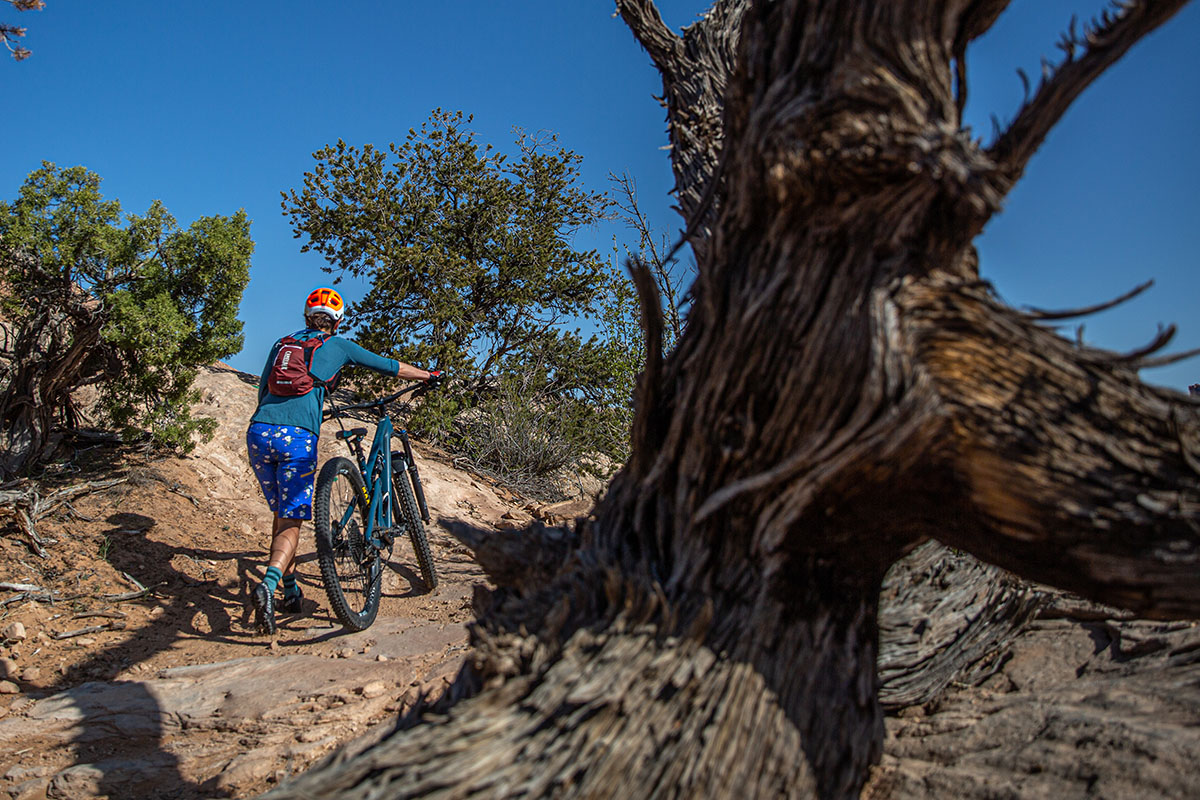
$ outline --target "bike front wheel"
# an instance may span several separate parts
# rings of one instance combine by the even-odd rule
[[[326,462],[317,479],[313,506],[317,556],[325,589],[334,614],[345,627],[357,631],[366,630],[373,622],[377,614],[381,595],[381,564],[378,550],[368,545],[365,538],[367,511],[365,484],[357,465],[345,458],[335,457]]]
[[[399,453],[392,453],[393,500],[394,524],[404,526],[413,549],[421,577],[428,590],[432,592],[437,587],[438,579],[429,546],[426,530],[418,509],[404,456]]]

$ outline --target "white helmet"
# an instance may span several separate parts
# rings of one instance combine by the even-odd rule
[[[304,313],[305,317],[317,312],[328,314],[336,325],[343,319],[345,311],[345,304],[342,297],[336,290],[326,287],[320,287],[312,291],[306,299]]]

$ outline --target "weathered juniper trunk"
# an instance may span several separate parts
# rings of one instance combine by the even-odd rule
[[[984,674],[991,657],[1030,620],[1043,596],[1032,587],[963,553],[931,543],[921,551],[894,564],[885,578],[881,604],[880,650],[878,664],[881,700],[890,708],[929,702],[954,680],[969,680]],[[678,34],[668,29],[649,0],[617,0],[618,10],[661,73],[679,211],[690,223],[687,238],[701,260],[707,244],[720,194],[719,157],[722,151],[725,91],[737,57],[737,45],[748,0],[719,0],[704,16]],[[966,22],[955,44],[955,53],[961,52],[964,42],[987,28],[1001,8],[996,4],[972,11],[974,22]]]
[[[8,478],[48,455],[55,445],[57,430],[76,427],[77,413],[70,392],[86,381],[86,377],[95,371],[101,324],[94,307],[80,300],[64,303],[66,310],[46,309],[23,322],[12,338],[11,351],[0,354],[0,480]]]
[[[882,742],[876,671],[877,602],[887,567],[931,536],[1020,574],[1157,617],[1200,613],[1200,415],[1194,400],[1138,382],[1139,358],[1077,347],[1000,303],[978,277],[972,241],[1009,191],[1048,130],[1092,79],[1183,4],[1183,0],[1142,0],[1088,32],[1071,59],[1050,75],[995,143],[986,148],[961,130],[954,72],[966,44],[990,25],[1007,3],[942,0],[758,0],[741,6],[740,50],[726,90],[719,185],[692,212],[711,215],[686,333],[665,360],[653,347],[656,317],[649,312],[651,354],[640,387],[631,458],[576,539],[542,529],[477,540],[479,558],[502,588],[480,601],[471,660],[438,708],[408,716],[392,736],[341,754],[276,794],[280,797],[539,796],[856,796]]]

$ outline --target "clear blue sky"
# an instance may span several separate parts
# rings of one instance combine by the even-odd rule
[[[605,188],[609,171],[635,175],[644,209],[664,230],[679,228],[667,195],[671,182],[663,111],[652,97],[660,88],[658,76],[607,0],[344,0],[206,0],[202,2],[48,0],[44,11],[19,14],[0,6],[0,19],[29,27],[30,60],[0,62],[6,120],[0,150],[0,197],[11,198],[26,175],[44,160],[87,167],[104,177],[104,192],[139,213],[156,197],[185,225],[201,215],[248,210],[257,247],[243,305],[246,345],[231,363],[257,373],[273,340],[295,326],[305,291],[326,280],[319,257],[302,253],[279,209],[279,192],[299,185],[318,148],[341,137],[352,144],[398,142],[436,106],[473,113],[480,139],[506,147],[513,127],[551,130],[584,157],[584,178],[592,188]],[[983,272],[1011,304],[1058,308],[1088,305],[1114,297],[1152,277],[1157,286],[1128,305],[1083,321],[1088,342],[1118,350],[1135,349],[1151,339],[1159,323],[1179,325],[1173,350],[1200,347],[1200,270],[1195,269],[1200,245],[1200,94],[1192,49],[1200,37],[1200,3],[1192,3],[1163,29],[1142,43],[1083,96],[1035,158],[1022,182],[980,240]],[[1103,0],[1018,0],[969,55],[969,123],[987,137],[991,115],[1010,119],[1023,94],[1017,66],[1036,78],[1041,55],[1057,56],[1053,44],[1074,13],[1085,19],[1101,10]],[[1181,389],[1200,380],[1200,359],[1143,374],[1147,380]],[[677,29],[707,9],[706,0],[658,0],[666,21]],[[583,233],[588,246],[609,247],[620,227]]]

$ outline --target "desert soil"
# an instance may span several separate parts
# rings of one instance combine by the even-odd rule
[[[587,512],[589,500],[549,508],[530,503],[476,475],[454,469],[451,458],[418,445],[416,453],[431,506],[430,543],[442,583],[433,594],[422,588],[407,542],[398,542],[386,572],[379,620],[366,632],[349,634],[332,618],[318,576],[309,526],[304,529],[299,577],[306,598],[302,614],[281,617],[278,635],[269,638],[252,631],[247,590],[261,577],[271,520],[244,457],[244,429],[255,402],[255,379],[219,365],[201,374],[202,412],[218,420],[217,435],[186,458],[150,458],[135,449],[108,445],[85,449],[43,478],[44,491],[117,478],[120,482],[76,497],[37,522],[44,558],[13,523],[0,531],[0,667],[0,794],[19,799],[248,797],[258,795],[355,738],[382,736],[419,695],[441,693],[466,658],[473,594],[488,585],[467,549],[448,533],[461,523],[486,530],[523,526],[535,515],[559,522]],[[955,685],[934,702],[901,710],[886,719],[885,753],[862,796],[866,798],[1200,798],[1200,627],[1194,622],[1153,622],[1058,595],[1033,626],[994,656],[995,673],[980,685]],[[321,446],[326,459],[340,446],[326,431]]]
[[[432,515],[428,533],[441,584],[433,594],[424,589],[407,540],[397,542],[384,577],[378,621],[364,633],[349,633],[333,618],[322,589],[309,524],[303,528],[298,578],[305,596],[302,614],[278,616],[279,631],[273,638],[255,633],[247,605],[248,591],[262,576],[272,519],[245,459],[244,430],[255,403],[256,378],[219,366],[201,373],[202,413],[219,421],[216,436],[187,457],[151,459],[134,448],[106,445],[78,451],[72,461],[44,477],[45,490],[121,478],[121,483],[81,495],[36,524],[46,556],[39,557],[15,527],[0,538],[0,583],[37,586],[38,591],[0,590],[0,790],[15,798],[68,797],[198,797],[254,795],[405,709],[420,693],[437,694],[450,681],[464,658],[473,591],[487,583],[466,549],[444,530],[451,521],[491,529],[524,525],[543,509],[478,476],[455,469],[444,455],[417,444],[416,454]],[[322,462],[343,447],[326,429],[321,438]],[[120,599],[141,587],[149,590],[144,597]]]

